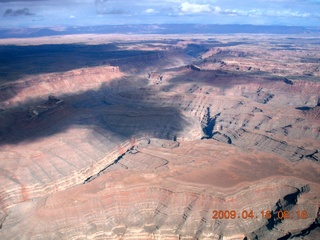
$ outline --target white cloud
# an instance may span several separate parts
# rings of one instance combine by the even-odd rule
[[[219,11],[224,14],[236,16],[240,16],[259,17],[263,16],[266,17],[286,17],[305,18],[312,17],[312,14],[308,12],[303,12],[288,10],[277,10],[279,11],[271,10],[251,9],[251,10],[231,9],[228,9],[224,10]]]
[[[311,14],[306,12],[302,12],[287,10],[284,10],[280,11],[271,11],[267,12],[267,16],[271,16],[286,17],[296,17],[301,18],[310,17],[311,15]]]
[[[155,9],[151,8],[149,8],[145,10],[145,13],[150,14],[155,13]]]
[[[200,4],[185,2],[184,1],[181,5],[180,9],[182,13],[201,13],[210,12],[212,11],[212,7],[208,4]]]
[[[220,13],[221,12],[221,8],[219,6],[215,6],[213,9],[214,12],[216,13]]]

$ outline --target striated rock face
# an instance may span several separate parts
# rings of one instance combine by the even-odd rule
[[[11,107],[19,104],[23,104],[29,100],[34,101],[40,98],[44,98],[51,94],[57,94],[61,95],[68,94],[72,94],[92,90],[99,89],[101,85],[109,82],[113,79],[119,78],[123,76],[118,67],[110,66],[103,66],[105,67],[82,69],[74,70],[64,73],[58,73],[46,74],[38,76],[31,76],[12,83],[3,84],[0,89],[1,93],[0,99],[1,103],[1,108]]]
[[[3,239],[76,239],[80,238],[111,239],[124,237],[126,239],[150,239],[155,238],[174,239],[183,238],[218,239],[222,236],[232,236],[259,235],[259,239],[274,239],[282,236],[284,231],[301,230],[310,226],[316,217],[318,207],[311,199],[318,195],[319,187],[315,182],[319,181],[319,173],[307,174],[310,164],[301,164],[289,170],[294,171],[288,174],[289,163],[271,155],[262,155],[259,162],[252,162],[258,155],[245,153],[233,147],[226,149],[224,144],[217,143],[213,148],[210,140],[183,143],[172,148],[169,143],[156,140],[143,141],[134,149],[128,152],[115,164],[108,167],[93,180],[81,186],[58,192],[47,197],[35,199],[15,206],[3,225]],[[267,231],[269,221],[262,216],[262,211],[275,210],[277,204],[296,192],[301,190],[297,202],[286,205],[291,212],[306,210],[309,216],[306,220],[294,217],[275,224],[276,231]],[[240,218],[212,220],[214,210],[235,210]],[[244,219],[243,211],[253,211],[255,216]],[[248,187],[246,181],[257,183]],[[186,151],[191,151],[191,155],[181,155]],[[289,175],[296,174],[299,180]],[[272,168],[277,163],[277,169]],[[255,164],[250,169],[250,164]],[[265,227],[265,231],[259,230]]]
[[[306,60],[306,56],[319,57],[314,38],[307,40],[306,47],[296,51],[274,48],[275,41],[281,45],[285,39],[265,36],[258,44],[254,35],[234,45],[234,38],[220,37],[221,46],[203,38],[168,41],[155,36],[144,43],[118,41],[120,52],[103,61],[103,65],[49,73],[45,71],[36,75],[29,75],[0,85],[0,233],[0,239],[238,239],[314,239],[319,234],[320,160],[320,122],[319,113],[320,85],[316,78],[319,72],[314,64]],[[139,54],[125,51],[128,49],[144,49]],[[302,44],[291,39],[289,43],[296,47]]]

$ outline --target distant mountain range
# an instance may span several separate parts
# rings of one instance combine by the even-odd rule
[[[108,34],[112,33],[129,34],[223,34],[240,33],[263,34],[301,34],[320,33],[320,28],[316,28],[292,26],[276,26],[272,25],[268,26],[256,25],[238,25],[234,24],[224,25],[214,24],[210,25],[190,24],[151,24],[147,25],[114,25],[94,26],[78,27],[56,28],[18,28],[12,29],[4,28],[0,28],[0,38],[19,38],[48,36],[74,34]]]

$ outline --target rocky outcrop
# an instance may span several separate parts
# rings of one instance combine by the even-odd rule
[[[231,144],[233,144],[246,150],[253,149],[261,151],[272,152],[282,157],[291,161],[298,161],[304,158],[308,158],[315,161],[319,161],[318,149],[312,149],[308,150],[302,147],[291,145],[286,142],[282,141],[263,135],[250,132],[244,129],[240,129],[235,131],[229,130],[225,130],[217,132],[219,136],[213,136],[213,139]],[[226,138],[217,137],[222,135]]]
[[[255,155],[242,152],[233,147],[216,159],[214,153],[218,153],[225,148],[222,143],[213,148],[209,140],[186,143],[174,148],[169,147],[171,142],[147,141],[143,140],[136,148],[129,151],[117,162],[104,170],[100,175],[83,185],[58,192],[48,196],[27,201],[14,207],[5,219],[2,225],[1,237],[5,239],[68,239],[85,238],[108,239],[120,238],[133,239],[151,239],[155,237],[178,239],[196,238],[201,239],[218,239],[224,237],[241,236],[243,238],[251,233],[259,235],[259,239],[270,239],[270,236],[283,237],[286,233],[274,228],[268,228],[270,221],[264,217],[261,212],[279,210],[277,206],[294,211],[301,210],[307,211],[309,217],[305,219],[282,220],[283,223],[289,222],[290,228],[300,231],[313,223],[317,213],[317,205],[309,198],[317,195],[319,188],[317,183],[304,184],[294,178],[277,175],[282,171],[267,174],[268,178],[264,180],[263,173],[258,176],[245,164],[239,164],[237,159],[251,159]],[[232,210],[237,212],[237,216],[233,219],[212,219],[215,211],[221,211]],[[253,177],[256,184],[250,184],[237,180],[236,172],[244,180]],[[268,157],[264,157],[265,161],[258,163],[266,174],[268,168],[266,164]],[[185,156],[180,156],[186,150],[192,151],[193,155]],[[316,180],[320,175],[309,175],[309,180]],[[301,165],[295,171],[309,171]],[[251,211],[255,214],[249,218],[244,214]],[[242,170],[249,173],[241,175]],[[189,167],[183,167],[187,162]],[[225,177],[222,173],[228,173]],[[299,175],[303,176],[304,172]]]
[[[259,103],[267,104],[274,96],[274,94],[269,93],[262,91],[262,88],[260,88],[254,93],[243,94],[243,96],[251,99]]]
[[[55,97],[51,95],[51,96],[48,97],[48,101],[41,105],[39,105],[35,107],[30,107],[29,109],[29,113],[28,115],[30,119],[40,116],[64,104],[64,101]]]
[[[7,108],[27,103],[33,103],[42,98],[43,99],[48,97],[48,95],[61,96],[71,94],[79,93],[89,90],[99,89],[101,85],[109,82],[114,79],[122,77],[123,75],[117,66],[106,66],[102,67],[88,68],[74,70],[63,73],[53,73],[26,77],[18,81],[1,85],[0,88],[1,93],[0,100],[0,107]]]

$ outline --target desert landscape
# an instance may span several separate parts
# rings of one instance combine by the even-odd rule
[[[0,239],[20,240],[97,239],[181,239],[252,240],[319,239],[320,233],[320,37],[312,34],[220,34],[167,35],[155,34],[83,34],[75,35],[12,39],[0,39],[0,215]]]

